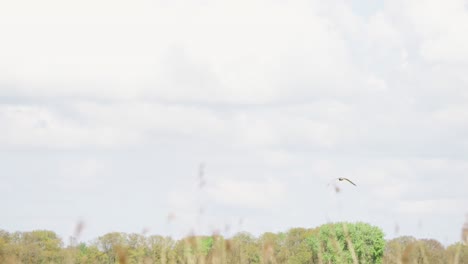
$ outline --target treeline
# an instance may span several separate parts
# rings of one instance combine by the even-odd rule
[[[265,233],[257,238],[247,233],[239,233],[229,238],[225,238],[219,235],[205,236],[189,236],[179,240],[156,235],[148,236],[139,234],[109,233],[88,243],[76,243],[72,241],[71,245],[65,246],[62,240],[52,231],[39,231],[10,233],[0,230],[0,263],[140,263],[230,263],[234,264],[253,263],[406,263],[468,263],[468,246],[458,243],[446,248],[436,240],[418,240],[412,237],[401,237],[385,242],[383,233],[380,228],[364,223],[330,223],[313,229],[295,228],[279,233]]]

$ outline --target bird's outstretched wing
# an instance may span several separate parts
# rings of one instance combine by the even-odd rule
[[[343,178],[343,180],[345,180],[354,185],[354,186],[358,186],[350,180],[346,178]]]

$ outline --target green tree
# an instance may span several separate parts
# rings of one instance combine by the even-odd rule
[[[247,233],[243,232],[237,234],[230,239],[227,243],[230,244],[226,260],[228,264],[229,263],[248,264],[259,263],[261,262],[259,250],[259,246],[254,237]]]
[[[62,253],[62,241],[53,231],[40,230],[27,232],[16,232],[10,236],[8,249],[10,256],[22,263],[59,263],[63,262],[64,257]]]
[[[388,241],[385,248],[384,261],[385,264],[402,263],[428,263],[441,264],[446,263],[446,253],[445,249],[441,243],[432,239],[424,239],[418,240],[410,236],[402,236]]]
[[[199,248],[200,252],[203,256],[207,256],[210,251],[211,251],[214,241],[213,237],[209,236],[208,237],[204,237],[200,238],[200,246]]]
[[[210,253],[214,243],[213,237],[209,236],[189,236],[184,239],[176,243],[174,249],[176,252],[177,258],[177,262],[188,263],[196,262],[201,263],[205,263],[209,257],[209,253]]]
[[[14,257],[12,255],[11,252],[11,240],[10,235],[7,231],[1,230],[0,231],[0,263],[5,263]]]
[[[107,260],[108,262],[108,258],[106,254],[100,251],[96,245],[88,245],[85,243],[79,243],[75,248],[75,259],[74,263],[77,264],[89,264],[106,263]]]
[[[267,232],[262,235],[259,239],[259,245],[261,250],[261,254],[263,263],[268,264],[273,263],[277,263],[281,261],[281,263],[285,263],[279,259],[282,251],[283,247],[284,235]]]
[[[435,264],[444,264],[445,262],[445,249],[443,245],[439,242],[437,240],[431,239],[422,239],[418,241],[418,243],[420,254],[424,256],[428,263]]]
[[[127,239],[126,243],[128,248],[128,257],[129,263],[133,264],[134,263],[143,263],[145,260],[150,258],[150,254],[149,249],[147,245],[146,237],[140,234],[134,234],[136,233],[127,235]]]
[[[314,234],[318,231],[314,229],[296,228],[292,228],[285,233],[281,233],[277,242],[281,247],[279,251],[277,256],[277,260],[281,263],[292,263],[296,264],[307,263],[311,263],[313,258],[313,253],[312,249],[309,244],[308,239]]]
[[[388,241],[387,242],[385,246],[384,254],[383,259],[383,263],[390,264],[394,264],[401,263],[403,258],[403,253],[404,253],[407,246],[411,245],[417,241],[417,239],[413,237],[409,236],[401,236]]]
[[[460,242],[458,242],[447,247],[445,255],[446,257],[447,263],[460,264],[464,263],[468,263],[468,245]]]
[[[175,245],[175,241],[172,238],[154,235],[147,238],[147,244],[149,252],[149,256],[152,263],[168,263],[175,262],[175,253],[173,249]]]
[[[116,232],[111,232],[113,233],[108,233],[103,236],[97,238],[94,244],[99,250],[105,254],[105,263],[115,263],[119,260],[119,256],[126,255],[126,235],[122,233]]]
[[[175,242],[173,249],[175,259],[174,259],[176,263],[191,263],[195,262],[195,257],[191,249],[193,247],[195,247],[196,239],[195,240],[193,236],[191,236]]]
[[[207,263],[218,264],[223,264],[227,262],[226,257],[227,251],[227,247],[226,249],[227,242],[222,236],[218,235],[213,235],[212,237],[213,245],[212,243],[211,249],[207,257]]]
[[[342,223],[326,224],[319,227],[319,231],[308,238],[308,242],[313,251],[313,262],[350,263],[381,263],[384,251],[385,242],[383,233],[381,229],[368,224],[367,223]]]

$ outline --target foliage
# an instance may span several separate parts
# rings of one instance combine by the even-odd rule
[[[468,245],[460,242],[454,244],[447,247],[445,254],[446,259],[448,263],[457,263],[461,264],[464,263],[468,263]]]
[[[25,263],[59,263],[63,262],[63,255],[61,251],[63,244],[61,240],[54,232],[43,230],[36,230],[38,231],[26,232],[17,232],[10,234],[2,232],[0,244],[4,244],[0,247],[0,251],[5,262],[10,261],[15,261]]]
[[[332,224],[327,224],[320,227],[318,233],[313,235],[308,238],[308,242],[313,251],[313,258],[315,262],[348,263],[381,263],[385,244],[384,235],[381,229],[364,223],[336,223]]]
[[[237,263],[241,264],[248,263],[250,264],[255,263],[260,263],[260,256],[259,247],[258,243],[254,237],[247,233],[243,232],[237,234],[229,241],[231,244],[228,255],[227,259],[227,263]]]
[[[384,258],[383,263],[387,264],[406,263],[416,263],[414,264],[425,263],[437,264],[454,263],[468,263],[468,246],[458,243],[451,245],[445,249],[441,243],[432,239],[418,239],[408,236],[403,236],[391,240],[386,243]]]
[[[387,241],[384,252],[383,263],[393,264],[394,263],[401,263],[405,251],[407,255],[408,253],[404,250],[410,245],[411,245],[417,241],[417,239],[413,237],[409,236],[403,236]]]
[[[285,233],[282,240],[280,253],[278,257],[278,261],[282,263],[310,263],[313,255],[311,247],[310,247],[307,239],[318,231],[313,229],[297,228],[292,228]]]
[[[318,263],[383,263],[387,264],[398,263],[468,263],[468,246],[462,243],[453,244],[446,248],[436,240],[415,238],[406,236],[393,239],[385,242],[382,231],[378,228],[364,223],[330,223],[313,229],[293,228],[285,232],[275,233],[267,232],[257,238],[247,233],[239,233],[227,239],[220,235],[206,236],[191,235],[179,240],[156,235],[149,236],[114,232],[106,234],[89,243],[72,243],[64,248],[62,240],[53,232],[44,230],[9,233],[0,229],[0,263],[59,263],[69,264],[116,263],[143,264],[147,263],[170,264],[188,263],[193,264],[252,264],[256,263],[273,264],[286,263],[295,264]]]

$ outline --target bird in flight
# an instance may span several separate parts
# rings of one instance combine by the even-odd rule
[[[358,186],[350,180],[346,178],[342,177],[339,178],[336,178],[340,181],[344,181],[344,180],[349,182],[350,183],[355,186]]]

